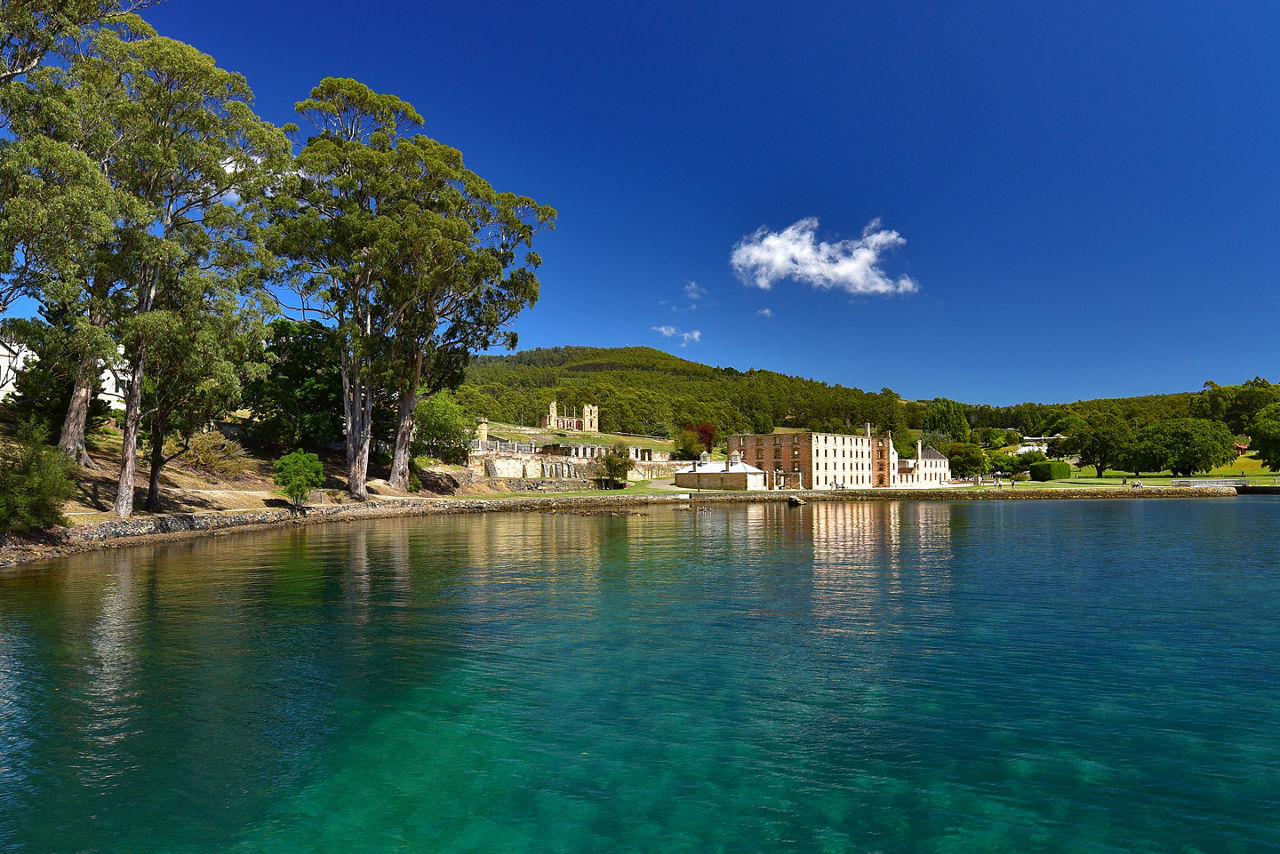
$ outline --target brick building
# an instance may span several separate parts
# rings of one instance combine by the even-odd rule
[[[899,459],[890,436],[873,437],[869,423],[864,435],[814,433],[770,434],[742,434],[729,436],[729,452],[739,452],[744,463],[763,470],[767,475],[769,489],[790,488],[821,490],[845,489],[934,487],[950,482],[949,460],[939,452],[918,442],[916,459]]]

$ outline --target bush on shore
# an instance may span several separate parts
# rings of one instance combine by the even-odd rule
[[[273,465],[273,480],[276,485],[281,487],[281,492],[292,501],[295,510],[302,508],[308,492],[321,486],[324,481],[323,466],[317,454],[297,450],[277,460]]]
[[[29,421],[19,429],[18,442],[0,451],[0,535],[39,531],[68,524],[61,507],[75,494],[75,484],[70,476],[75,465],[71,458],[56,448],[46,444],[48,430],[34,421]]]

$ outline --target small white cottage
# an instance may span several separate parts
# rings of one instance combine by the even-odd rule
[[[762,491],[767,489],[766,473],[762,470],[742,462],[740,453],[734,450],[725,461],[711,461],[705,452],[701,459],[690,466],[676,471],[674,477],[675,485],[682,488],[751,491]]]

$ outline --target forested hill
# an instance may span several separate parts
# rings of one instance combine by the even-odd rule
[[[771,430],[776,426],[836,431],[857,430],[870,421],[878,430],[922,427],[927,403],[903,401],[890,389],[871,392],[773,372],[707,366],[646,347],[600,348],[570,346],[524,351],[507,356],[480,356],[468,369],[466,382],[456,395],[465,412],[497,421],[535,425],[553,399],[565,410],[591,403],[599,405],[602,431],[664,436],[691,424],[711,423],[721,433]],[[1099,409],[1114,411],[1139,428],[1155,420],[1196,415],[1226,419],[1221,413],[1202,413],[1208,392],[1181,393],[1058,404],[1029,403],[996,408],[979,402],[962,404],[971,426],[1012,428],[1030,436],[1054,432],[1065,420]]]
[[[558,401],[563,411],[591,403],[600,406],[601,431],[661,435],[690,424],[711,423],[721,432],[768,431],[779,425],[831,429],[871,421],[878,424],[898,408],[896,395],[889,391],[882,395],[771,372],[706,366],[646,347],[607,348],[559,347],[526,351],[506,356],[481,356],[468,369],[466,382],[456,396],[466,412],[499,421],[534,425],[552,400]]]

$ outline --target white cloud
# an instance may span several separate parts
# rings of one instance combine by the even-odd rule
[[[658,326],[652,327],[653,331],[657,332],[664,337],[669,338],[677,338],[681,339],[681,347],[687,346],[691,342],[696,343],[700,342],[701,334],[700,330],[683,331],[673,326],[667,325]]]
[[[684,295],[692,302],[697,302],[705,298],[709,293],[692,280],[684,288]]]
[[[772,318],[774,314],[773,310],[767,307],[755,312],[760,316],[767,318]]]
[[[883,229],[878,218],[867,225],[860,238],[841,240],[833,243],[821,242],[816,239],[818,220],[812,217],[800,220],[780,232],[770,232],[764,226],[735,244],[730,263],[743,283],[768,290],[776,282],[787,279],[805,282],[821,289],[837,288],[856,295],[913,293],[919,289],[917,283],[906,275],[892,279],[879,267],[884,253],[906,242],[896,231]]]

